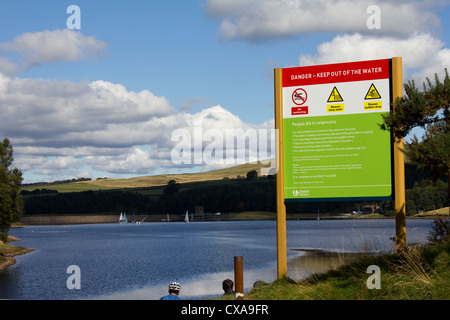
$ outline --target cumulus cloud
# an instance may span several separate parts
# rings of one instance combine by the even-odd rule
[[[18,71],[18,67],[7,58],[5,57],[0,57],[0,72],[4,73],[6,75],[13,75],[17,73]]]
[[[60,141],[70,142],[75,146],[89,142],[88,145],[111,146],[116,146],[133,142],[134,137],[117,135],[105,137],[105,133],[123,128],[127,132],[134,129],[130,126],[137,126],[142,129],[155,117],[164,116],[174,112],[169,103],[164,97],[156,96],[147,90],[139,92],[128,91],[124,86],[104,81],[97,81],[90,83],[78,83],[39,79],[24,79],[16,77],[9,77],[0,74],[0,111],[2,115],[0,122],[1,130],[10,136],[30,139],[43,146],[55,145]]]
[[[356,1],[350,0],[217,0],[207,0],[204,6],[205,11],[210,18],[223,19],[219,31],[219,37],[226,39],[243,39],[253,41],[259,41],[302,34],[322,32],[345,33],[374,33],[366,27],[369,15],[366,8],[374,4],[371,0]],[[439,20],[431,9],[440,2],[433,1],[420,2],[413,0],[379,0],[376,4],[380,9],[382,20],[381,29],[375,31],[378,35],[390,35],[403,36],[424,30],[435,29],[439,27]]]
[[[79,32],[65,29],[50,31],[46,30],[41,32],[30,32],[24,33],[18,36],[11,42],[0,44],[0,49],[6,52],[12,52],[19,55],[20,65],[18,70],[25,71],[37,65],[61,61],[78,61],[90,56],[99,56],[103,53],[106,46],[105,42],[98,40],[92,36],[86,36]],[[13,63],[5,58],[0,62],[0,71],[6,74],[11,74],[15,71],[12,67]]]
[[[144,169],[156,166],[153,162],[145,161],[146,154],[131,147],[138,145],[159,145],[168,147],[171,142],[168,129],[176,116],[176,112],[165,98],[157,96],[147,90],[136,92],[127,90],[123,85],[102,81],[86,83],[37,79],[24,79],[16,77],[10,77],[0,74],[0,136],[6,136],[14,143],[17,165],[25,170],[29,169],[39,174],[47,174],[52,169],[54,174],[66,170],[66,174],[84,167],[87,156],[91,162],[93,157],[108,157],[108,163],[102,162],[106,168],[117,166],[116,172],[135,172],[137,167]]]
[[[403,76],[404,81],[413,79],[422,82],[427,77],[432,78],[436,72],[442,78],[445,68],[450,68],[450,49],[446,48],[446,44],[440,40],[427,33],[418,33],[402,39],[391,37],[384,37],[380,38],[361,34],[339,35],[328,42],[324,42],[317,47],[317,53],[313,55],[299,54],[299,66],[364,60],[379,59],[395,57],[402,57],[404,75]]]
[[[448,1],[431,0],[427,1],[407,0],[382,0],[374,2],[370,0],[354,1],[350,0],[207,0],[204,5],[204,10],[209,17],[222,20],[219,30],[219,37],[230,40],[241,39],[249,41],[264,41],[311,33],[327,33],[336,34],[333,39],[319,45],[315,55],[299,54],[299,65],[308,65],[371,59],[388,58],[396,56],[403,56],[404,80],[414,79],[421,81],[437,73],[442,75],[445,68],[449,66],[450,51],[443,42],[434,36],[440,31],[440,21],[436,13],[442,5],[447,5]],[[369,29],[366,22],[373,12],[367,9],[374,4],[380,9],[380,29]]]
[[[126,151],[128,152],[113,157],[107,156],[89,156],[85,158],[85,163],[98,171],[106,171],[112,173],[123,174],[147,174],[162,165],[156,160],[151,158],[151,154],[137,147],[133,147]]]
[[[260,124],[247,123],[243,121],[237,116],[222,107],[218,105],[203,110],[195,114],[183,114],[183,120],[185,124],[172,132],[171,140],[177,144],[171,149],[171,159],[177,165],[187,164],[190,165],[202,164],[205,170],[211,170],[228,166],[263,160],[275,157],[275,138],[274,121],[270,120]]]
[[[212,137],[207,134],[213,132],[225,137],[226,131],[235,129],[256,130],[260,127],[269,128],[271,124],[255,125],[247,124],[221,106],[204,107],[202,111],[195,114],[184,112],[192,106],[206,103],[201,96],[185,100],[179,110],[174,109],[165,97],[158,96],[147,90],[136,92],[127,89],[124,85],[101,80],[90,82],[76,82],[42,79],[20,78],[18,74],[38,65],[59,62],[77,61],[91,57],[101,57],[107,44],[78,31],[62,30],[23,33],[10,42],[0,44],[0,92],[0,135],[11,139],[15,152],[15,165],[25,171],[28,176],[41,176],[43,180],[56,180],[91,175],[93,171],[104,172],[108,175],[147,174],[161,167],[174,167],[171,151],[177,142],[171,139],[173,131],[181,128],[193,134],[200,123],[206,135],[200,134],[201,148],[208,146]],[[249,155],[241,152],[239,156],[249,159]],[[194,140],[188,150],[194,152]],[[194,167],[194,162],[181,167]],[[227,145],[223,145],[225,155]]]
[[[31,156],[26,154],[22,154],[15,149],[16,158],[15,161],[15,166],[19,167],[24,172],[31,172],[37,175],[52,177],[53,180],[65,179],[75,177],[79,177],[80,170],[83,164],[76,158],[69,155],[63,155],[56,157],[37,156],[39,155]]]
[[[259,143],[255,146],[248,142],[245,146],[226,144],[226,133],[240,128],[242,135],[250,132],[259,133],[258,129],[265,129],[268,133],[273,127],[273,122],[264,123],[259,125],[245,123],[238,117],[219,105],[205,108],[201,111],[193,114],[172,108],[166,98],[157,96],[147,90],[136,92],[128,90],[125,86],[105,81],[96,81],[88,83],[9,77],[0,73],[0,135],[10,138],[15,148],[16,165],[31,174],[46,176],[53,180],[86,175],[93,171],[102,172],[115,175],[134,174],[145,175],[161,167],[175,168],[171,151],[178,142],[172,139],[172,133],[179,128],[189,133],[189,148],[185,150],[194,158],[195,132],[200,124],[200,153],[207,147],[211,150],[212,133],[223,140],[221,147],[225,157],[227,148],[240,149],[232,157],[233,164],[237,164],[237,159],[256,160],[252,155],[257,154]],[[192,167],[196,164],[192,161],[179,167]],[[262,136],[268,143],[270,149],[271,137]],[[206,164],[202,160],[201,167]],[[213,168],[211,162],[208,168]]]

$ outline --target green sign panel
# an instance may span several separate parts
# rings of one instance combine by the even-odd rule
[[[390,199],[392,195],[391,137],[389,132],[381,130],[379,126],[382,122],[381,115],[390,111],[390,59],[283,69],[282,82],[283,116],[284,191],[285,201],[355,200],[362,199]]]

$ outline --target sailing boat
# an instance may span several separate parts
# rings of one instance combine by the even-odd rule
[[[184,222],[188,223],[189,221],[188,211],[187,209]]]
[[[119,223],[127,223],[126,213],[122,214],[122,212],[121,212],[119,220]]]
[[[135,218],[134,211],[133,212],[133,219],[132,223],[135,224],[141,224],[141,221],[137,221]]]

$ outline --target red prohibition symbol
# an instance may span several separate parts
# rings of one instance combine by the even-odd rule
[[[305,90],[301,88],[299,88],[293,91],[292,98],[293,102],[297,105],[302,105],[306,102],[307,98],[307,94]]]

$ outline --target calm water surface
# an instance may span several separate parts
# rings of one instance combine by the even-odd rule
[[[18,245],[35,249],[32,253],[16,257],[17,263],[0,272],[0,299],[157,299],[167,293],[167,284],[173,280],[182,283],[182,297],[191,299],[222,294],[221,283],[224,278],[234,278],[234,256],[244,256],[244,282],[247,289],[257,280],[272,281],[276,278],[276,221],[241,222],[165,223],[80,225],[58,226],[34,226],[10,229],[10,234],[23,239]],[[395,237],[395,221],[391,219],[376,220],[307,220],[287,222],[287,236],[288,258],[292,260],[305,253],[288,249],[318,249],[339,252],[389,251],[393,249],[393,242],[388,238]],[[407,243],[418,241],[425,243],[433,220],[407,220]],[[68,290],[66,283],[69,275],[66,268],[75,264],[81,269],[81,289]],[[293,277],[306,276],[296,268]]]

